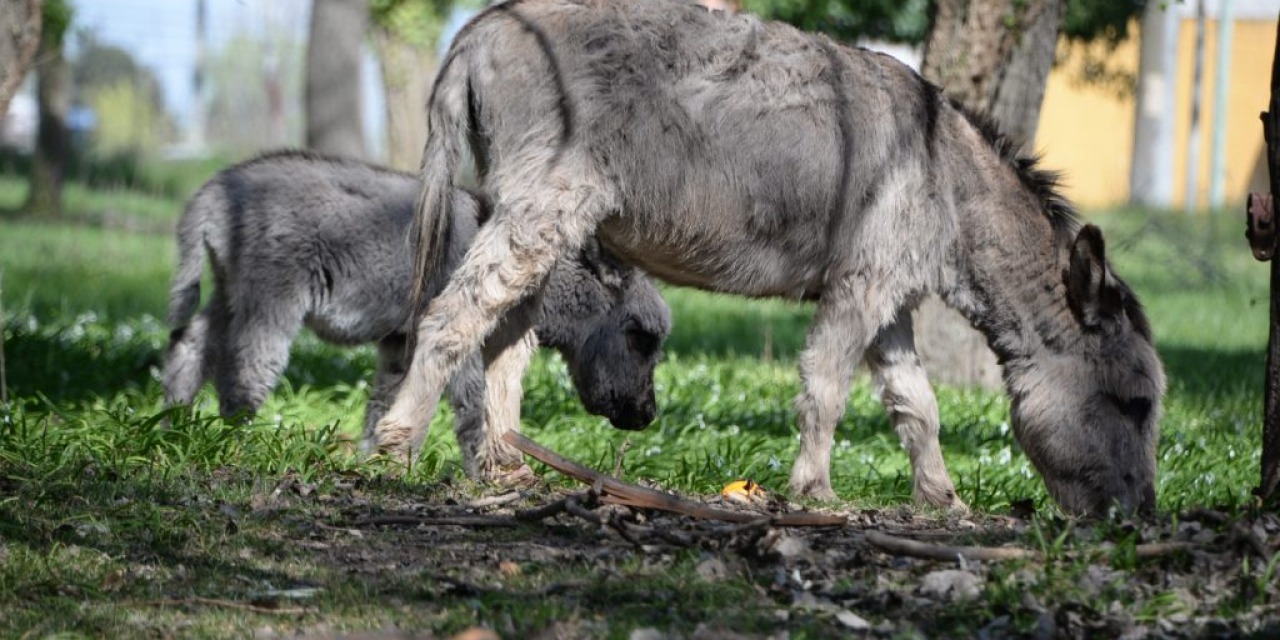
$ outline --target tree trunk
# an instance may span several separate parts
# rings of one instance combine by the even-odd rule
[[[43,216],[59,216],[62,212],[61,192],[65,168],[70,150],[70,137],[66,122],[69,110],[71,94],[70,70],[63,55],[61,38],[42,37],[35,62],[39,119],[36,145],[30,178],[30,189],[25,209],[28,213]]]
[[[1178,33],[1177,10],[1172,5],[1160,2],[1148,2],[1142,18],[1140,36],[1140,54],[1133,151],[1130,174],[1130,202],[1137,205],[1167,208],[1172,206],[1175,150],[1175,83],[1177,67],[1176,48]]]
[[[41,26],[41,0],[6,0],[0,3],[0,25],[4,25],[0,32],[0,120],[6,114],[10,100],[17,91],[35,56],[40,38]]]
[[[386,107],[389,163],[392,167],[407,171],[419,170],[426,137],[426,107],[438,59],[433,47],[415,45],[399,38],[383,27],[375,27],[374,40],[377,49],[384,89]]]
[[[1056,49],[1057,35],[1065,9],[1065,0],[938,0],[924,53],[921,75],[942,87],[945,93],[973,111],[992,115],[1005,134],[1028,146],[1034,139],[1046,82]],[[1000,369],[983,336],[935,297],[929,297],[914,314],[917,347],[925,367],[936,381],[965,386],[1000,387]]]
[[[361,48],[368,21],[368,6],[366,0],[313,0],[307,56],[305,98],[306,144],[309,148],[327,153],[364,159],[366,152],[363,136],[360,85]]]

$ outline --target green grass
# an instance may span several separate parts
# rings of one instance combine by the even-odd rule
[[[516,636],[568,617],[614,638],[627,626],[600,622],[609,615],[640,625],[646,614],[633,601],[658,602],[660,623],[689,632],[698,620],[727,618],[741,629],[775,629],[769,598],[759,595],[772,577],[709,586],[691,578],[697,557],[675,557],[660,571],[640,563],[609,568],[622,582],[602,582],[595,600],[524,605],[516,594],[569,580],[582,569],[534,561],[512,590],[480,596],[443,589],[430,568],[341,577],[287,535],[302,521],[337,517],[319,496],[338,495],[350,501],[443,500],[465,490],[447,409],[438,414],[420,462],[404,477],[384,478],[385,467],[360,463],[353,450],[374,357],[368,348],[338,349],[306,335],[296,344],[285,381],[252,424],[231,426],[216,417],[207,391],[193,412],[161,413],[158,369],[167,331],[161,321],[174,253],[170,237],[107,229],[0,221],[0,281],[10,405],[0,410],[0,635],[242,635],[274,623],[270,615],[189,604],[196,596],[241,601],[264,589],[327,584],[311,605],[349,629],[374,629],[387,622],[448,633],[478,622],[510,625]],[[622,442],[630,440],[622,475],[694,493],[711,493],[731,479],[749,476],[775,492],[783,489],[797,445],[792,402],[800,387],[794,363],[812,307],[668,289],[676,326],[658,373],[660,418],[644,433],[620,433],[582,410],[559,357],[540,353],[526,377],[524,431],[565,455],[610,471]],[[1111,259],[1147,306],[1170,380],[1160,447],[1159,507],[1169,513],[1197,505],[1242,506],[1257,482],[1263,364],[1267,322],[1267,266],[1251,260],[1237,215],[1195,219],[1124,212],[1092,218],[1107,232]],[[963,499],[980,512],[1003,513],[1015,501],[1032,498],[1045,516],[1053,514],[1042,486],[1009,434],[1007,401],[1002,394],[942,387],[938,389],[944,455]],[[832,473],[837,493],[859,507],[896,507],[910,502],[909,462],[864,376],[857,378],[837,434]],[[71,190],[67,198],[89,212],[120,208],[147,220],[170,221],[180,208],[168,199]],[[283,511],[259,508],[283,482],[313,484],[312,499],[291,494]],[[1022,576],[997,575],[992,601],[1019,598]],[[822,637],[822,619],[792,619],[793,637]],[[1075,574],[1042,577],[1037,593],[1065,592]],[[0,177],[0,211],[21,200],[13,180]],[[1158,597],[1146,603],[1152,616],[1164,610]]]
[[[95,225],[131,229],[155,233],[169,233],[182,209],[184,196],[178,197],[140,192],[120,187],[89,188],[79,182],[67,182],[63,192],[64,219]],[[14,216],[19,214],[27,198],[28,184],[26,177],[0,173],[0,216]]]
[[[740,299],[668,288],[676,326],[658,373],[661,415],[652,427],[638,435],[618,432],[581,410],[563,366],[554,355],[540,354],[527,378],[524,420],[530,432],[566,453],[594,463],[608,461],[625,438],[633,442],[627,470],[686,491],[710,491],[732,477],[749,475],[768,486],[782,488],[797,444],[791,402],[800,389],[794,362],[811,309],[810,305]],[[1147,305],[1170,380],[1161,445],[1160,506],[1171,511],[1189,504],[1238,504],[1245,501],[1257,470],[1261,379],[1266,333],[1266,267],[1253,261],[1230,220],[1159,218],[1130,214],[1095,218],[1107,231],[1117,271],[1131,283]],[[111,398],[121,388],[139,392],[137,410],[154,411],[160,405],[156,371],[166,332],[160,321],[174,252],[169,238],[79,227],[9,223],[0,236],[0,251],[10,384],[17,397],[47,397],[61,410],[87,399]],[[1044,503],[1043,488],[1010,438],[1004,395],[942,386],[938,390],[945,454],[963,497],[975,508],[997,511],[1027,496]],[[372,359],[370,349],[335,349],[306,334],[296,345],[286,381],[259,416],[262,422],[338,426],[338,433],[357,433]],[[897,504],[910,497],[909,464],[864,376],[851,389],[849,408],[837,431],[833,476],[839,494],[869,505]],[[440,424],[449,422],[443,413],[432,432],[442,448],[453,446]],[[1188,455],[1206,449],[1220,455]]]

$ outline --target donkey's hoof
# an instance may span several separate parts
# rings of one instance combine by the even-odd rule
[[[508,488],[525,487],[532,486],[538,482],[539,478],[527,464],[522,464],[517,467],[509,468],[495,469],[483,475],[482,480],[486,483]]]
[[[960,499],[951,485],[948,481],[945,485],[926,485],[915,488],[913,498],[919,504],[942,510],[952,515],[963,516],[971,513],[966,504]]]
[[[829,484],[824,484],[816,482],[811,482],[801,483],[791,482],[791,492],[795,497],[812,499],[822,501],[833,501],[838,498],[836,494]]]

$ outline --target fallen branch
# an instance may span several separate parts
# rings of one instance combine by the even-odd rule
[[[502,436],[503,441],[519,449],[526,454],[571,477],[591,486],[600,493],[600,502],[608,504],[618,504],[638,508],[654,509],[676,513],[695,518],[745,523],[757,521],[766,516],[773,526],[844,526],[848,520],[843,516],[809,513],[793,513],[774,515],[719,509],[649,488],[625,482],[601,473],[568,459],[516,432],[510,431]]]
[[[390,516],[377,516],[363,519],[348,523],[344,526],[350,527],[387,526],[414,526],[418,525],[437,526],[450,525],[470,527],[514,527],[520,523],[513,518],[505,516],[474,515],[432,516],[392,515]]]
[[[479,498],[468,503],[468,508],[484,508],[505,505],[518,500],[524,495],[518,491],[513,491],[508,493],[494,496]]]
[[[258,613],[281,615],[292,615],[308,613],[308,609],[295,607],[291,608],[271,607],[248,603],[218,599],[198,597],[191,598],[147,601],[138,603],[143,606],[167,607],[174,606],[193,606],[198,605],[230,608]]]
[[[962,546],[922,542],[895,536],[877,531],[867,531],[864,535],[867,542],[882,550],[893,554],[942,561],[955,561],[959,557],[973,561],[1039,560],[1044,558],[1040,551],[1022,548],[1004,547]],[[1138,558],[1152,558],[1190,550],[1196,547],[1193,543],[1176,541],[1140,544],[1135,546],[1135,553]]]
[[[1026,549],[998,547],[958,546],[924,542],[898,537],[878,531],[867,531],[864,535],[868,543],[892,554],[943,561],[954,561],[959,557],[974,561],[998,561],[1028,559],[1035,559],[1041,556],[1038,552]]]
[[[520,521],[533,521],[540,520],[557,515],[565,511],[568,498],[562,498],[560,500],[538,507],[516,512],[514,518]]]

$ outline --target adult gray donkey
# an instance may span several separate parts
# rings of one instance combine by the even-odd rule
[[[358,162],[299,152],[277,152],[222,170],[189,201],[178,227],[179,268],[172,284],[168,321],[173,329],[165,360],[164,385],[168,404],[189,404],[206,379],[213,378],[223,415],[257,411],[285,369],[293,339],[305,324],[324,340],[339,344],[378,343],[378,365],[365,420],[366,438],[382,415],[406,368],[413,258],[408,237],[420,185],[416,177]],[[624,429],[644,428],[656,414],[653,373],[670,326],[670,311],[651,281],[638,270],[614,261],[591,242],[578,254],[557,264],[547,287],[537,332],[541,342],[563,354],[585,407]],[[498,441],[504,431],[519,427],[520,379],[503,380],[487,394],[480,355],[472,354],[452,379],[449,396],[457,414],[456,429],[468,472],[488,480],[525,472],[521,457]],[[447,269],[436,276],[440,283],[465,252],[487,210],[482,201],[458,189],[450,195],[448,235],[436,250]],[[207,248],[215,285],[208,303],[197,317],[204,252]]]
[[[795,494],[832,498],[830,458],[834,429],[844,410],[852,373],[864,359],[913,466],[914,496],[931,505],[962,507],[941,458],[937,403],[914,350],[910,312],[924,294],[934,291],[984,333],[1003,366],[1016,437],[1062,508],[1080,514],[1154,507],[1158,426],[1165,380],[1144,313],[1130,288],[1108,266],[1099,229],[1080,225],[1055,189],[1055,179],[980,120],[967,114],[895,59],[746,15],[726,15],[674,0],[525,0],[490,7],[469,23],[455,40],[438,77],[429,108],[421,230],[420,278],[438,278],[438,249],[449,238],[449,196],[467,145],[496,211],[418,326],[419,344],[405,383],[374,434],[380,449],[405,454],[417,446],[443,386],[460,361],[491,334],[504,335],[513,352],[529,320],[511,311],[539,290],[555,260],[597,237],[625,260],[673,283],[744,295],[814,300],[818,308],[799,364],[804,390],[796,402],[801,443],[789,482]],[[493,358],[489,375],[512,376]]]

